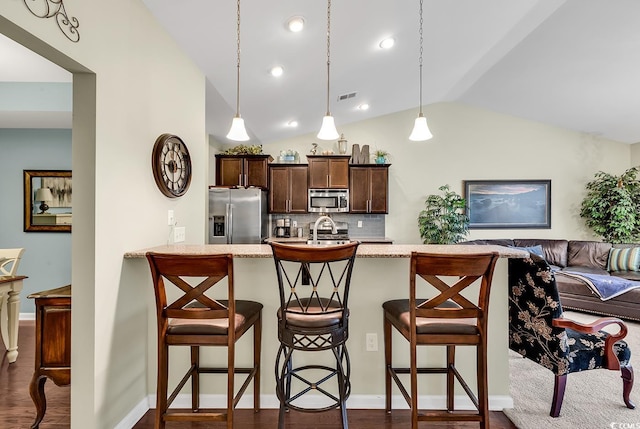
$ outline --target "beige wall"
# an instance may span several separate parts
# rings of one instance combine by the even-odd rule
[[[179,224],[187,227],[187,243],[205,242],[206,185],[210,182],[209,149],[204,129],[204,77],[159,27],[140,1],[112,0],[107,4],[94,0],[66,4],[69,14],[80,19],[80,43],[69,42],[60,32],[53,20],[35,18],[20,1],[0,2],[0,31],[74,72],[73,169],[74,173],[73,294],[73,379],[82,381],[72,384],[72,428],[112,428],[128,416],[154,388],[153,312],[148,269],[143,261],[122,261],[124,252],[167,242],[166,211],[173,208]],[[589,237],[576,213],[585,182],[599,169],[619,173],[630,166],[631,147],[578,133],[455,104],[444,103],[426,107],[434,140],[414,144],[407,139],[416,111],[409,111],[339,127],[350,143],[368,144],[391,151],[390,213],[387,219],[387,234],[402,244],[419,242],[416,219],[426,195],[446,183],[461,191],[463,179],[552,179],[553,205],[552,230],[474,232],[472,236],[533,236],[579,238]],[[171,200],[159,194],[150,169],[151,148],[157,136],[165,132],[177,134],[187,142],[195,167],[190,191],[181,199]],[[280,149],[294,148],[306,155],[315,137],[307,136],[264,146],[266,151],[276,155]],[[265,376],[264,392],[273,390]],[[634,161],[640,159],[634,146]]]
[[[80,21],[80,41],[72,44],[59,30],[54,19],[35,18],[21,1],[0,2],[0,31],[74,73],[73,171],[74,175],[74,217],[72,268],[73,296],[72,349],[72,379],[72,413],[72,428],[113,428],[147,396],[148,313],[152,295],[147,268],[140,264],[134,267],[123,266],[123,253],[128,250],[165,243],[168,237],[167,210],[173,209],[179,224],[187,227],[187,240],[201,244],[204,239],[205,188],[207,183],[207,144],[204,126],[204,76],[157,24],[141,1],[113,0],[106,3],[95,0],[65,4],[68,13]],[[187,143],[195,164],[190,191],[183,197],[174,201],[165,197],[156,188],[150,166],[151,150],[157,136],[166,132],[177,134]]]
[[[417,217],[428,194],[439,193],[438,187],[448,183],[453,190],[463,194],[463,180],[510,179],[552,179],[552,228],[548,230],[472,230],[468,238],[533,237],[581,239],[593,238],[578,216],[580,202],[584,193],[584,186],[598,170],[619,174],[631,166],[630,146],[589,135],[480,109],[457,103],[440,103],[427,107],[425,112],[434,138],[425,142],[412,142],[407,140],[417,111],[411,110],[341,126],[337,117],[338,131],[344,134],[349,144],[370,145],[371,151],[380,148],[390,152],[389,211],[386,221],[386,233],[398,243],[419,243],[420,239],[417,224]],[[264,145],[264,152],[277,156],[280,150],[292,148],[302,155],[309,154],[312,142],[319,142],[321,150],[337,150],[333,143],[319,141],[313,134]],[[640,149],[636,148],[636,160],[640,160]]]

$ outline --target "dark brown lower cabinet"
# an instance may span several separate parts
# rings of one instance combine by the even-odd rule
[[[30,429],[38,429],[46,411],[46,400],[44,388],[47,377],[59,386],[69,385],[71,380],[71,284],[63,287],[32,294],[27,297],[35,300],[36,312],[36,337],[35,370],[30,385],[30,394],[37,410],[36,418]]]

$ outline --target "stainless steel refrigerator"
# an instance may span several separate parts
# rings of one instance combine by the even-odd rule
[[[261,243],[268,235],[267,192],[259,188],[239,188],[235,189],[225,188],[209,188],[209,244],[248,244]]]

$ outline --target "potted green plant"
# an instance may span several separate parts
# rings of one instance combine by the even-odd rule
[[[607,242],[616,243],[628,243],[635,242],[640,236],[640,183],[637,178],[639,167],[632,167],[619,176],[612,175],[601,171],[595,174],[594,179],[586,184],[587,193],[581,204],[580,216],[585,219],[586,225]]]
[[[454,244],[463,240],[468,233],[469,218],[466,213],[466,200],[456,193],[450,190],[448,185],[444,185],[438,188],[444,195],[428,195],[425,202],[425,209],[420,212],[418,219],[420,234],[424,244]]]
[[[378,149],[374,153],[375,163],[378,164],[383,164],[386,162],[386,158],[390,155],[387,151]]]

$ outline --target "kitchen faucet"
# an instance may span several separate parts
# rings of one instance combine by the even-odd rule
[[[312,244],[318,244],[317,233],[317,229],[320,222],[325,220],[330,222],[332,226],[332,234],[337,234],[337,228],[335,223],[330,217],[326,215],[323,215],[318,217],[318,218],[315,222],[313,229],[313,239]]]

